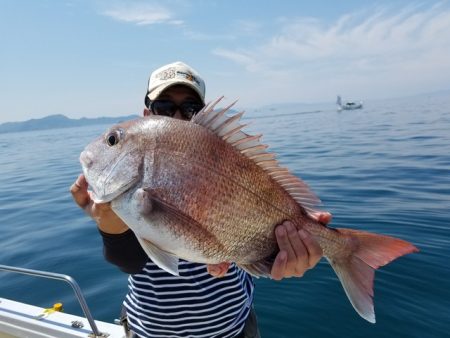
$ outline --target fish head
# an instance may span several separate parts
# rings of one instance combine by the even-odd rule
[[[80,160],[85,177],[93,193],[92,196],[95,203],[105,203],[111,201],[125,192],[137,184],[142,179],[142,170],[144,154],[142,145],[143,141],[141,125],[143,118],[122,123],[114,126],[109,129],[101,136],[86,146],[80,155]]]

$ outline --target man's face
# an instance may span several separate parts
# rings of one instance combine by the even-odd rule
[[[181,85],[177,85],[170,87],[162,92],[155,101],[159,100],[164,101],[172,101],[175,105],[179,106],[185,103],[195,103],[201,105],[203,105],[195,91],[188,87]],[[180,112],[180,109],[177,109],[175,113],[172,117],[177,119],[186,120],[191,119]],[[143,111],[145,116],[152,114],[156,114],[159,112],[152,112],[147,109]]]

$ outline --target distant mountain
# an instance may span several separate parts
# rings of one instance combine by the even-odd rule
[[[112,124],[138,117],[138,115],[132,115],[116,117],[85,118],[77,119],[72,119],[60,114],[52,115],[39,119],[33,119],[21,122],[9,122],[0,124],[0,133],[4,133],[28,131],[39,130],[74,127],[90,125],[101,124]]]

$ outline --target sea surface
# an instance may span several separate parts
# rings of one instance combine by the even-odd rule
[[[265,279],[256,280],[255,304],[262,336],[268,338],[295,337],[450,337],[450,97],[445,95],[432,95],[406,99],[365,102],[365,109],[339,112],[332,106],[258,110],[247,112],[246,119],[252,121],[249,130],[264,133],[263,142],[269,144],[281,163],[307,182],[323,203],[322,209],[334,214],[331,226],[354,228],[396,236],[412,242],[420,249],[420,253],[405,256],[377,271],[375,282],[375,306],[377,322],[374,326],[360,318],[352,308],[331,267],[323,260],[302,278],[288,279],[278,282]],[[95,317],[101,320],[112,321],[118,317],[122,300],[127,290],[127,276],[103,259],[101,240],[94,222],[73,203],[68,189],[80,171],[78,156],[85,145],[104,131],[109,126],[98,126],[4,134],[0,134],[0,264],[43,270],[71,275],[77,280]],[[81,314],[70,287],[62,282],[0,272],[0,296],[46,307],[61,301],[66,312]]]

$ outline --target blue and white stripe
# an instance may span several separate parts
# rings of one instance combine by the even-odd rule
[[[224,277],[220,278],[213,277],[208,273],[204,264],[193,263],[180,260],[179,265],[180,276],[174,276],[162,270],[151,261],[146,264],[142,271],[129,277],[129,292],[124,302],[127,310],[128,319],[131,329],[141,337],[174,337],[207,338],[219,337],[224,338],[236,336],[243,328],[252,304],[254,285],[251,277],[233,263]]]

